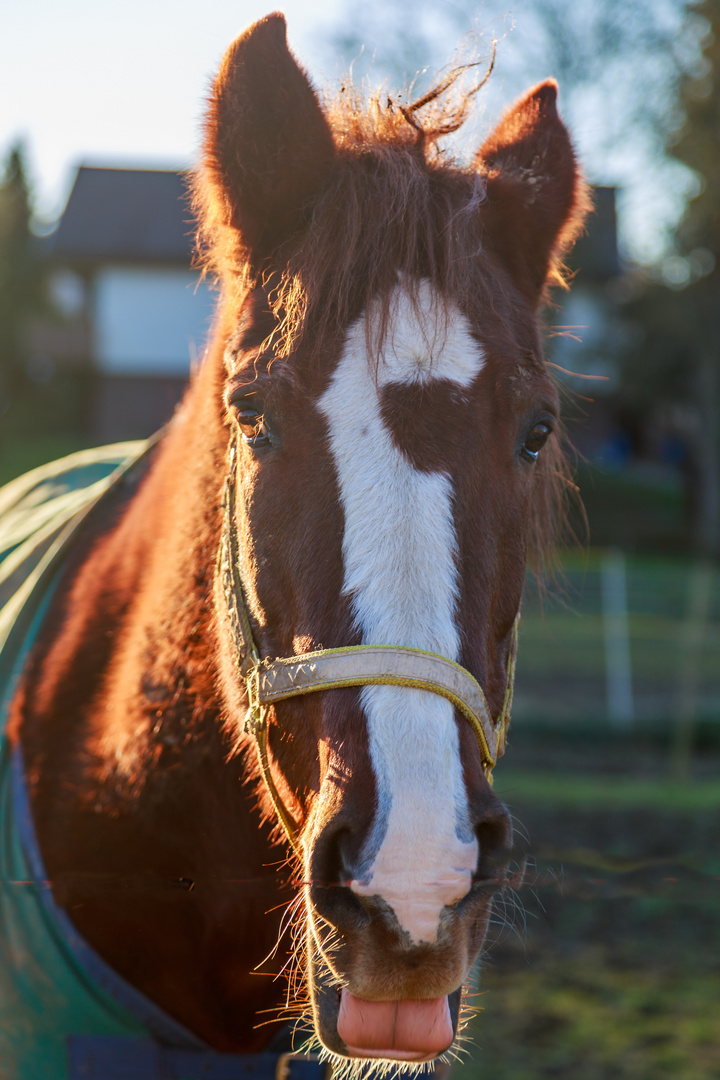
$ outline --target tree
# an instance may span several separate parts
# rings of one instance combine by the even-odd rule
[[[23,389],[26,381],[24,337],[29,318],[43,306],[43,270],[37,255],[30,225],[32,214],[31,200],[22,145],[17,143],[9,152],[0,189],[0,417],[4,417]]]
[[[663,261],[660,279],[643,290],[628,308],[631,317],[644,329],[644,339],[626,362],[626,393],[640,408],[674,409],[677,427],[688,447],[687,467],[695,543],[698,553],[720,558],[720,0],[702,0],[688,16],[703,31],[702,50],[694,66],[681,79],[679,99],[684,119],[667,149],[696,175],[696,191],[675,231],[675,252]]]
[[[678,230],[678,246],[687,259],[691,283],[687,291],[690,308],[696,315],[693,327],[693,353],[690,376],[691,393],[697,407],[698,427],[695,443],[697,458],[703,462],[698,495],[698,545],[704,553],[720,556],[720,0],[704,0],[698,10],[709,21],[702,64],[683,85],[683,96],[687,118],[685,127],[673,151],[676,156],[695,170],[701,179],[700,192],[691,202]]]
[[[689,259],[690,276],[697,278],[717,274],[720,255],[720,0],[703,0],[695,6],[695,14],[703,18],[702,54],[681,84],[681,99],[684,110],[684,122],[670,148],[671,154],[695,171],[700,180],[696,194],[689,202],[686,213],[677,230],[677,241],[681,254]]]

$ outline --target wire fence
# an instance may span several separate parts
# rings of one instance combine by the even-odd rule
[[[720,568],[706,561],[636,557],[611,549],[565,556],[561,585],[540,598],[532,588],[528,588],[521,621],[517,681],[513,717],[518,724],[548,723],[610,726],[630,731],[640,726],[672,724],[680,744],[696,723],[717,722],[720,730]]]

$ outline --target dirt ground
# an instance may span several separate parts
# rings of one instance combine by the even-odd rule
[[[497,903],[498,925],[479,974],[466,1060],[452,1068],[452,1080],[543,1080],[550,1077],[571,1080],[716,1080],[720,1075],[720,757],[707,755],[696,761],[695,779],[684,788],[667,779],[667,753],[659,748],[570,746],[527,740],[502,776],[499,765],[496,786],[517,819],[519,844],[531,853],[524,887]]]

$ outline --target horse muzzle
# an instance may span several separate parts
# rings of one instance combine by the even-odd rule
[[[379,895],[358,894],[351,879],[343,882],[331,869],[339,864],[332,836],[338,819],[321,833],[311,855],[306,892],[308,975],[316,1032],[328,1050],[345,1057],[391,1060],[410,1064],[433,1060],[448,1049],[456,1036],[463,986],[485,939],[494,893],[503,886],[504,872],[498,867],[504,853],[497,851],[498,865],[492,870],[487,844],[466,894],[443,908],[433,940],[414,941],[402,926],[392,906]],[[497,824],[498,842],[511,843],[509,824],[503,816]]]

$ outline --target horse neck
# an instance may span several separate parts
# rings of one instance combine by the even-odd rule
[[[68,568],[13,705],[13,722],[23,747],[36,832],[50,880],[69,882],[61,900],[86,940],[121,974],[218,1049],[259,1049],[273,1031],[253,1032],[255,1009],[276,1005],[277,989],[269,978],[261,986],[246,973],[264,961],[278,937],[281,912],[262,917],[283,895],[275,867],[268,827],[260,824],[253,793],[244,783],[245,762],[231,755],[222,728],[223,710],[218,698],[212,588],[228,434],[221,417],[221,360],[217,355],[207,362],[163,439],[150,470],[115,524],[101,523],[102,535],[78,566]],[[131,892],[92,893],[92,880],[116,882],[119,876],[143,885]],[[194,881],[198,886],[178,901],[177,882]],[[127,940],[142,935],[144,949],[127,951]]]
[[[57,762],[58,772],[74,778],[81,789],[110,785],[120,803],[118,813],[140,801],[160,805],[159,786],[189,781],[197,755],[224,761],[228,749],[222,745],[215,688],[212,582],[220,524],[219,507],[224,475],[227,431],[223,424],[220,403],[221,361],[214,355],[196,377],[136,494],[78,568],[71,568],[39,642],[22,691],[20,724],[27,757]],[[37,800],[38,815],[57,816],[57,794],[45,771]],[[145,791],[156,790],[153,799],[142,799]]]
[[[96,712],[96,724],[102,725],[105,743],[119,761],[123,740],[137,735],[139,715],[145,728],[171,746],[179,736],[178,723],[187,726],[189,701],[179,702],[186,691],[195,698],[192,709],[199,724],[215,702],[212,681],[212,584],[219,525],[218,509],[224,476],[227,433],[220,415],[218,362],[208,364],[195,380],[182,406],[165,435],[151,470],[114,533],[91,556],[86,571],[92,576],[95,562],[106,565],[105,577],[111,581],[117,608],[124,613],[117,633],[115,650],[105,675],[104,708]]]

